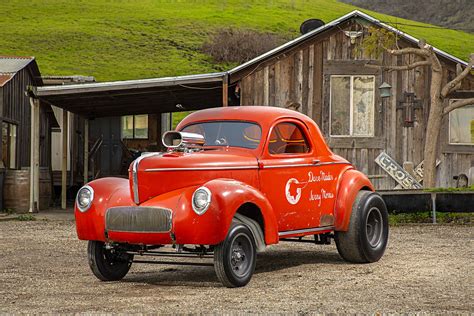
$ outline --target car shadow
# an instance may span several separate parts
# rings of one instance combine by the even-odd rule
[[[218,286],[220,283],[216,276],[212,266],[203,267],[195,266],[166,265],[152,269],[149,264],[146,271],[137,271],[133,267],[130,272],[121,282],[135,283],[142,288],[153,287],[158,285],[163,286],[178,287],[182,286],[199,288],[214,287]],[[258,253],[255,274],[273,272],[287,269],[303,265],[345,264],[342,258],[335,251],[316,251],[275,250]],[[212,263],[212,259],[207,259],[209,263]]]

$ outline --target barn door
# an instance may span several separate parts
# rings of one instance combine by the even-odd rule
[[[119,175],[121,170],[121,164],[122,152],[120,144],[121,139],[120,117],[108,117],[106,118],[99,118],[91,121],[91,140],[94,142],[102,136],[102,144],[98,151],[96,158],[95,156],[96,166],[96,173],[99,173],[99,177]]]

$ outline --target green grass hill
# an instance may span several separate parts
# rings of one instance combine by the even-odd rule
[[[223,27],[247,28],[278,33],[290,38],[297,37],[300,23],[309,18],[319,18],[327,22],[358,8],[332,0],[274,0],[260,1],[226,0],[210,1],[149,0],[1,0],[0,5],[1,18],[0,55],[28,55],[36,57],[43,75],[93,75],[100,81],[132,79],[221,71],[233,65],[214,64],[212,59],[200,51],[201,44],[214,32]],[[474,35],[452,30],[399,25],[398,28],[414,36],[426,38],[429,43],[465,60],[474,49]],[[384,21],[424,26],[428,25],[363,10]]]

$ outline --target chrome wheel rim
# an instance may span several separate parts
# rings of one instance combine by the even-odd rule
[[[239,277],[243,277],[247,275],[251,269],[253,258],[253,249],[251,241],[247,235],[243,234],[239,234],[233,239],[232,244],[230,248],[230,266],[232,270],[232,273]]]
[[[381,241],[383,233],[383,219],[380,211],[377,207],[372,207],[369,211],[367,215],[365,228],[366,230],[366,236],[369,243],[371,247],[375,247],[379,245]]]

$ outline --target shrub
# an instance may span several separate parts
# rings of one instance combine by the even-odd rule
[[[204,44],[202,48],[203,52],[213,57],[218,63],[243,63],[252,59],[286,42],[286,39],[277,34],[269,33],[263,33],[248,29],[235,29],[227,28],[220,30],[210,38],[210,40]]]

